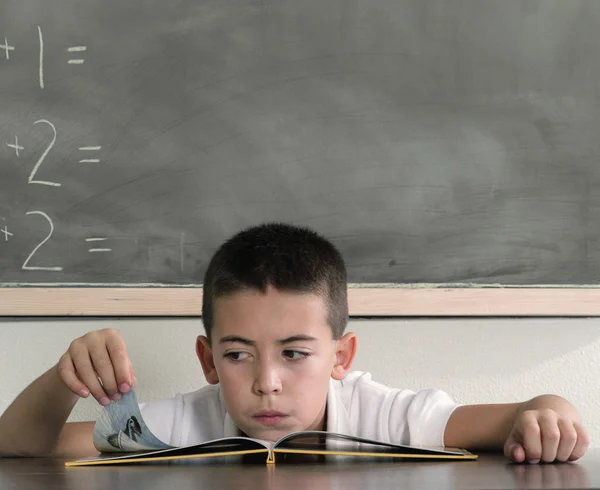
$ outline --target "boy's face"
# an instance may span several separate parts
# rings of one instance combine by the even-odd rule
[[[220,382],[228,412],[239,428],[248,436],[268,440],[275,440],[294,431],[323,429],[330,377],[342,380],[350,369],[356,346],[356,338],[350,332],[339,340],[333,340],[332,331],[326,320],[327,316],[325,301],[319,295],[283,292],[270,287],[266,294],[252,289],[217,299],[214,304],[214,317],[211,348],[204,336],[198,337],[197,350],[207,381],[213,385]]]

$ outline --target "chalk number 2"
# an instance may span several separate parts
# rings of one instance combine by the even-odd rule
[[[35,177],[39,169],[42,164],[55,143],[57,138],[57,132],[55,127],[50,121],[42,119],[35,122],[34,124],[45,124],[49,125],[53,132],[53,136],[52,140],[40,157],[36,163],[28,179],[28,184],[38,184],[51,186],[55,187],[59,187],[62,185],[60,183],[38,180],[34,180]]]
[[[41,211],[32,211],[27,213],[27,215],[40,215],[46,219],[49,224],[50,230],[47,236],[34,248],[25,261],[22,266],[22,270],[54,271],[61,271],[64,269],[61,267],[51,267],[29,266],[29,262],[36,253],[51,237],[54,231],[54,227],[53,223],[51,219],[48,215]]]

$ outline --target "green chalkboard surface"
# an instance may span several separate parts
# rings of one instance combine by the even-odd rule
[[[199,285],[211,255],[222,241],[242,228],[268,220],[311,226],[331,239],[345,255],[351,283],[408,283],[596,285],[600,282],[600,160],[600,2],[593,0],[172,0],[2,0],[0,10],[0,285],[55,284]]]

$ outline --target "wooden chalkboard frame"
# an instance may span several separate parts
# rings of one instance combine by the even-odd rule
[[[370,287],[366,285],[349,286],[349,308],[351,317],[389,317],[393,316],[410,317],[499,317],[542,316],[583,317],[600,315],[600,288],[588,287],[435,287],[428,286],[386,287]],[[140,316],[161,317],[201,317],[201,301],[202,289],[198,287],[8,287],[0,289],[0,316],[9,317],[63,316],[106,317]]]

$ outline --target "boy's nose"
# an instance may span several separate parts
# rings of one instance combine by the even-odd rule
[[[276,366],[270,366],[265,363],[257,367],[257,371],[255,376],[254,389],[255,393],[261,395],[277,393],[280,393],[282,388],[281,380]]]

